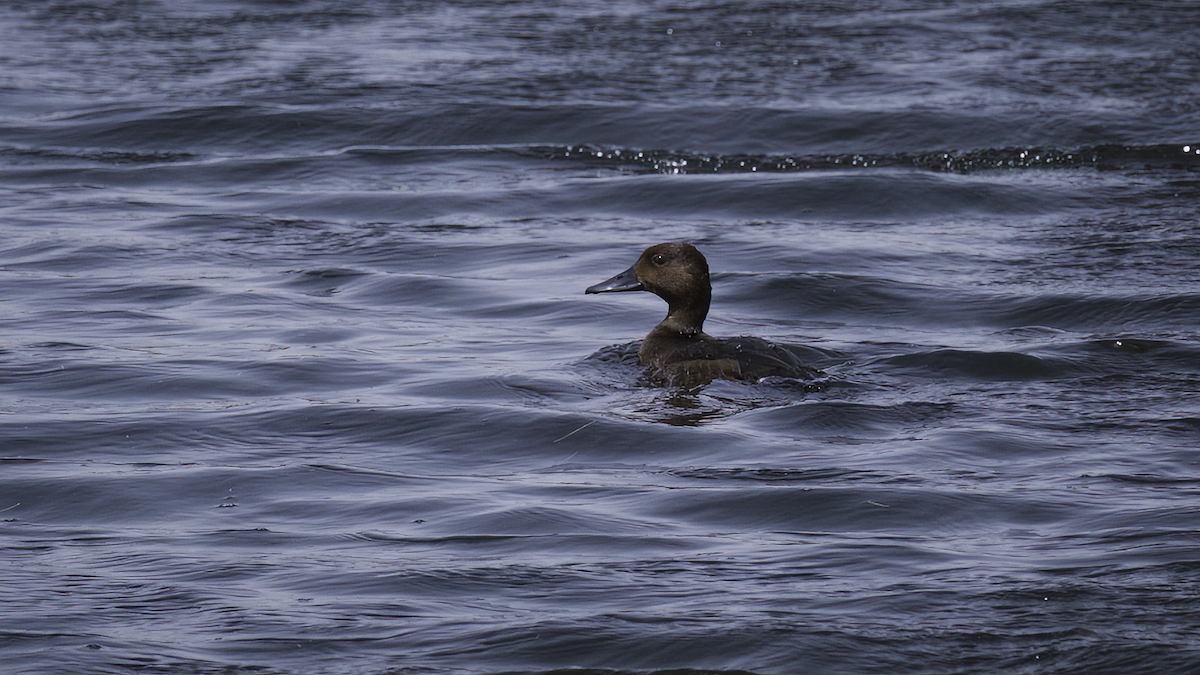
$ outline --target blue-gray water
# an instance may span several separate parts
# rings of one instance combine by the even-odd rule
[[[758,674],[1196,673],[1200,659],[1200,8],[1190,1],[522,2],[37,1],[0,5],[0,659],[5,673],[327,674],[745,671]],[[648,294],[584,297],[583,289],[627,267],[646,245],[678,238],[700,246],[715,272],[710,334],[761,336],[796,347],[827,373],[817,388],[788,380],[714,383],[694,392],[649,386],[621,355],[663,315],[663,302]]]

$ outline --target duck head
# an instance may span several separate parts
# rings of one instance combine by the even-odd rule
[[[634,265],[620,274],[586,289],[587,294],[611,292],[646,291],[653,293],[668,303],[669,311],[659,328],[687,335],[701,335],[711,300],[711,285],[708,265],[704,255],[692,245],[682,242],[669,242],[651,246],[644,251]]]

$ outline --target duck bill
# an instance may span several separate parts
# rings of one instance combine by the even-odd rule
[[[609,292],[639,291],[644,290],[643,284],[637,279],[636,265],[607,280],[592,286],[586,289],[585,294],[591,294]]]

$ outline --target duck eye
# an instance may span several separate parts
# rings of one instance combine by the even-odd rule
[[[660,266],[666,263],[667,257],[663,254],[657,254],[652,257],[652,263],[656,265]]]

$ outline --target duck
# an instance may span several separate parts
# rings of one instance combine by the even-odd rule
[[[703,325],[710,309],[712,290],[708,263],[704,255],[688,242],[665,242],[648,247],[630,268],[585,290],[585,294],[643,291],[651,292],[668,303],[667,316],[643,338],[637,357],[652,381],[687,387],[703,385],[717,379],[758,381],[765,377],[776,376],[808,380],[819,376],[822,372],[806,365],[792,351],[758,337],[715,338],[703,332]]]

